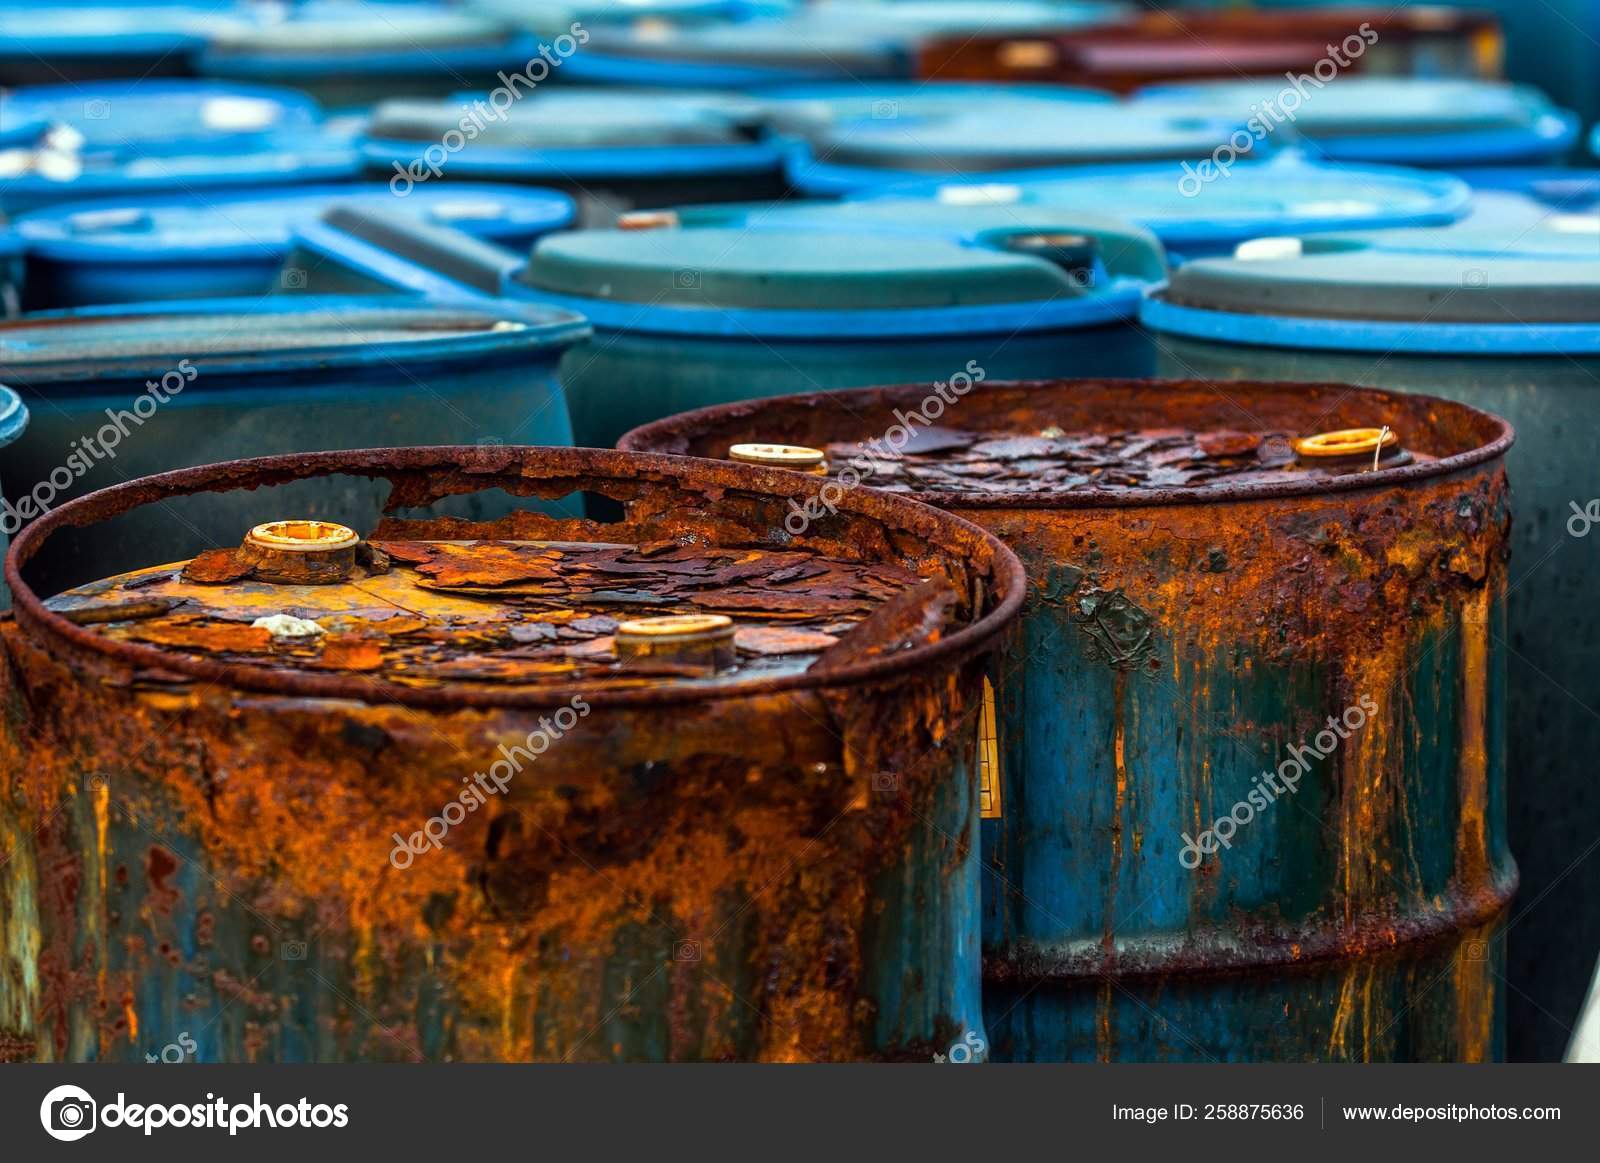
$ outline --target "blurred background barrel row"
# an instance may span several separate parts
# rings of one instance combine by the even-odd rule
[[[155,566],[237,546],[244,531],[281,517],[374,526],[387,488],[361,461],[265,471],[244,492],[128,486],[151,474],[250,457],[442,445],[438,473],[486,471],[496,487],[428,494],[433,530],[516,528],[501,446],[611,448],[725,459],[732,444],[795,446],[815,470],[945,387],[929,457],[954,456],[983,488],[898,488],[985,526],[1029,567],[1020,628],[984,673],[960,661],[961,693],[928,704],[988,760],[984,821],[961,796],[979,754],[945,756],[918,803],[952,832],[872,825],[854,843],[905,842],[861,866],[938,896],[945,914],[853,922],[849,975],[873,1021],[828,1033],[827,987],[805,977],[794,1019],[816,1057],[907,1057],[966,1047],[1017,1060],[1558,1059],[1568,1047],[1600,949],[1600,804],[1585,759],[1600,750],[1595,478],[1585,436],[1600,359],[1600,3],[1358,6],[929,0],[336,0],[55,4],[0,0],[0,535],[13,536],[94,490],[126,485],[140,497],[27,536],[17,698],[51,701],[40,659],[85,649],[47,610],[127,630],[96,604]],[[585,934],[582,956],[604,986],[520,982],[500,999],[535,1031],[490,1037],[494,1002],[431,970],[421,924],[511,974],[486,876],[551,875],[530,849],[502,869],[456,868],[485,915],[446,925],[443,878],[433,898],[294,877],[284,910],[327,898],[390,926],[341,936],[352,950],[394,942],[381,987],[355,961],[327,967],[332,994],[272,973],[290,1001],[252,1003],[249,1029],[224,1023],[215,977],[266,973],[245,917],[205,972],[212,898],[187,898],[109,954],[105,892],[54,903],[55,944],[21,941],[0,986],[0,1043],[26,1056],[137,1056],[133,1031],[212,1013],[214,1056],[607,1056],[531,999],[545,987],[598,1016],[691,933],[652,917]],[[26,773],[27,730],[59,746],[66,728],[33,708],[8,752],[6,777],[29,806],[1,822],[9,852],[44,846],[6,865],[5,916],[33,916],[48,860],[104,881],[153,858],[126,828],[107,852],[91,773],[63,760]],[[1329,761],[1249,856],[1229,851],[1182,868],[1168,845],[1248,796],[1257,766],[1381,681],[1395,694],[1362,752]],[[615,1057],[807,1057],[803,1048],[673,985],[653,1016],[611,1039]],[[163,787],[165,756],[129,761],[123,776],[196,870],[273,892],[262,854],[236,835],[217,848]],[[1134,431],[1132,460],[1179,433],[1215,461],[1192,479],[1164,465],[1108,500],[1053,461]],[[611,461],[537,493],[539,528],[590,542],[636,502]],[[1281,456],[1283,441],[1385,425],[1363,464]],[[481,680],[544,697],[515,665],[458,658],[438,679],[469,708]],[[947,627],[997,635],[999,556]],[[767,926],[724,967],[748,994],[778,939]],[[361,720],[295,779],[360,767],[347,738],[394,725]],[[548,970],[558,935],[520,898],[515,921]],[[101,755],[123,746],[111,699],[91,707]],[[368,998],[368,1033],[350,1037],[343,994]],[[1241,456],[1266,477],[1205,492]],[[946,733],[923,724],[889,738],[896,755]],[[916,564],[874,541],[862,558],[886,568]],[[163,729],[185,739],[182,717],[134,700]],[[872,781],[824,748],[817,771]],[[687,1008],[711,1020],[691,1036],[663,1015]],[[161,613],[211,605],[179,587]],[[468,760],[428,751],[432,774]],[[770,537],[788,537],[774,491]],[[833,787],[809,811],[844,807]]]

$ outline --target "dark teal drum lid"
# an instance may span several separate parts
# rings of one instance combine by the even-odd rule
[[[1064,103],[1058,107],[1034,105],[1023,113],[1014,102],[1002,100],[945,116],[870,118],[841,123],[817,134],[811,141],[817,160],[831,165],[916,173],[952,173],[1061,165],[1206,158],[1228,141],[1238,123],[1179,110],[1130,104]]]
[[[1328,137],[1413,136],[1535,129],[1543,122],[1559,117],[1559,111],[1533,87],[1478,81],[1339,76],[1324,85],[1302,80],[1298,86],[1288,78],[1214,82],[1152,87],[1139,94],[1148,103],[1183,109],[1191,114],[1227,117],[1242,123],[1255,116],[1273,132],[1297,133],[1314,140]]]
[[[1114,103],[1113,95],[1090,89],[1061,86],[994,85],[964,82],[888,81],[775,86],[756,95],[765,107],[767,124],[776,132],[808,138],[839,125],[862,120],[915,119],[942,118],[1003,105],[1009,114],[1020,117],[1057,112],[1061,104]]]
[[[478,362],[496,357],[523,357],[542,351],[553,353],[589,333],[583,318],[561,309],[522,306],[511,317],[485,308],[381,304],[370,298],[306,297],[197,301],[44,313],[0,324],[0,382],[50,384],[165,374],[186,359],[200,374],[267,374],[446,361]]]
[[[465,138],[454,150],[547,150],[676,145],[713,145],[745,142],[744,124],[757,115],[749,102],[705,96],[584,90],[541,92],[505,108],[502,113],[469,118],[470,98],[436,101],[395,100],[378,105],[366,130],[368,138],[380,141],[438,143],[448,134]],[[471,128],[463,130],[464,117]]]
[[[1536,237],[1515,238],[1457,227],[1433,232],[1411,230],[1400,235],[1338,236],[1304,239],[1263,239],[1244,244],[1238,258],[1197,260],[1178,270],[1160,299],[1163,304],[1207,312],[1262,316],[1261,338],[1271,338],[1275,319],[1408,323],[1424,328],[1455,324],[1527,327],[1543,324],[1578,324],[1600,329],[1600,215],[1558,217]]]
[[[965,243],[945,238],[817,231],[766,231],[714,227],[556,234],[542,240],[516,281],[535,299],[569,306],[600,329],[623,332],[705,336],[734,341],[927,341],[950,336],[1053,331],[1122,324],[1134,316],[1143,293],[1166,275],[1160,245],[1147,231],[1109,220],[1086,221],[1080,216],[1064,235],[987,236]]]

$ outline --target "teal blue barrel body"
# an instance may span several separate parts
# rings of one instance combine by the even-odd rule
[[[1232,117],[1247,126],[1247,137],[1300,143],[1334,161],[1411,165],[1465,171],[1478,167],[1555,164],[1573,147],[1580,127],[1576,114],[1558,107],[1536,88],[1483,81],[1335,76],[1328,81],[1308,74],[1299,77],[1154,86],[1139,93],[1141,101],[1198,116]]]
[[[419,444],[444,437],[458,444],[523,442],[571,443],[571,429],[556,368],[562,353],[589,330],[579,317],[560,310],[528,310],[512,316],[479,308],[440,309],[359,298],[285,296],[240,300],[199,300],[30,315],[0,326],[0,378],[28,400],[34,418],[25,439],[12,446],[0,471],[11,510],[25,522],[77,495],[141,475],[251,452],[278,453],[372,447],[393,439]],[[132,549],[173,558],[237,540],[237,511],[254,511],[255,501],[201,501],[144,512],[137,523],[110,525],[94,539],[69,536],[58,543],[61,556],[38,561],[34,580],[49,592],[97,575],[112,556]],[[321,492],[300,498],[304,517],[325,517],[371,486],[339,478]]]
[[[1600,582],[1591,520],[1600,513],[1590,447],[1593,388],[1600,371],[1600,215],[1544,211],[1531,218],[1525,212],[1433,231],[1264,243],[1248,260],[1204,260],[1179,270],[1170,288],[1146,305],[1144,320],[1157,333],[1164,371],[1225,381],[1244,378],[1335,379],[1421,392],[1465,402],[1507,417],[1518,431],[1518,446],[1508,459],[1518,499],[1507,637],[1511,660],[1509,767],[1511,843],[1523,871],[1527,905],[1509,927],[1512,1057],[1557,1060],[1582,999],[1600,929],[1593,877],[1578,860],[1600,827],[1600,802],[1585,759],[1600,748],[1600,690],[1593,667],[1600,631],[1589,596]]]
[[[725,222],[755,229],[844,228],[890,233],[936,233],[964,239],[1042,212],[1103,212],[1108,208],[1156,234],[1174,264],[1194,257],[1230,253],[1239,242],[1262,235],[1449,225],[1469,212],[1472,196],[1469,186],[1453,176],[1393,167],[1332,165],[1287,154],[1235,170],[1225,181],[1208,188],[1188,169],[1151,165],[1013,172],[936,179],[886,187],[837,203],[791,202],[775,206],[691,207],[677,211],[683,223]]]
[[[599,450],[512,446],[384,449],[260,458],[140,478],[71,502],[20,533],[7,560],[18,616],[0,620],[0,832],[8,858],[0,867],[0,1059],[138,1062],[185,1038],[196,1062],[916,1061],[982,1046],[975,718],[986,664],[1023,601],[1021,562],[993,537],[946,514],[862,489],[811,535],[784,535],[786,513],[816,498],[816,483],[790,473]],[[257,568],[253,507],[235,507],[232,545],[183,564],[139,548],[111,574],[47,600],[27,583],[33,560],[70,526],[98,535],[113,521],[205,493],[225,506],[262,495],[281,513],[299,513],[297,489],[348,474],[373,483],[376,502],[342,509],[338,528],[285,519],[283,535],[350,545],[349,558],[320,557],[317,586]],[[676,646],[639,659],[615,641],[633,619],[691,615],[725,644],[713,655]],[[532,508],[579,486],[630,506],[613,524],[551,517]],[[524,502],[502,521],[464,522],[439,504],[479,491],[509,492]],[[309,643],[251,624],[288,611],[325,629]],[[784,586],[797,572],[833,588]]]
[[[1503,457],[1512,435],[1503,420],[1442,400],[1322,383],[1188,380],[984,383],[942,398],[919,384],[749,402],[673,417],[625,436],[625,449],[719,458],[735,444],[794,444],[822,451],[836,495],[859,485],[929,501],[1000,535],[1024,560],[1030,579],[1021,627],[991,674],[994,716],[986,716],[984,854],[985,1019],[992,1055],[1003,1061],[1492,1061],[1504,1056],[1504,944],[1497,933],[1517,884],[1505,830],[1506,550],[1510,514]],[[1294,450],[1301,436],[1386,423],[1399,442],[1322,466]]]
[[[294,224],[340,206],[385,209],[456,228],[472,236],[522,251],[548,232],[569,226],[576,212],[572,199],[556,191],[496,184],[458,184],[421,187],[402,199],[382,185],[349,184],[262,190],[186,192],[142,198],[98,199],[34,211],[19,217],[14,227],[27,248],[27,310],[50,310],[111,303],[256,295],[307,288],[317,273],[289,259]]]
[[[915,77],[918,47],[930,37],[1077,27],[1115,17],[1128,10],[1125,5],[1087,0],[943,0],[893,4],[832,0],[825,6],[774,6],[778,11],[750,13],[747,19],[686,19],[680,11],[655,20],[646,15],[636,21],[593,24],[590,50],[575,56],[562,79],[597,85],[625,85],[687,89],[710,88],[760,90],[779,85],[818,82],[874,82]],[[509,8],[516,0],[495,0],[495,9]]]
[[[196,68],[205,76],[291,85],[309,91],[332,108],[361,106],[396,95],[439,96],[465,89],[488,89],[505,84],[500,75],[523,74],[534,62],[545,72],[551,67],[541,51],[569,57],[579,44],[564,26],[560,32],[566,41],[552,48],[495,17],[458,6],[429,2],[390,3],[379,0],[303,0],[284,9],[217,28],[198,55]]]
[[[300,92],[272,86],[171,79],[155,81],[132,80],[30,87],[6,95],[10,164],[0,183],[0,212],[10,215],[76,200],[345,181],[357,176],[362,164],[349,135],[328,126],[315,102]]]
[[[16,441],[26,430],[29,417],[28,409],[19,396],[9,388],[0,385],[0,459],[5,456],[4,449]],[[9,546],[10,536],[20,528],[20,522],[7,510],[0,509],[0,552]],[[8,608],[10,603],[9,589],[0,580],[0,609]],[[4,504],[4,494],[0,492],[0,507]]]
[[[618,211],[690,201],[719,201],[776,196],[783,191],[781,148],[763,132],[759,107],[740,97],[557,89],[525,94],[521,100],[503,108],[469,95],[442,101],[394,100],[376,106],[360,145],[370,174],[401,194],[430,182],[470,180],[521,183],[564,190],[579,198],[587,225],[607,224]]]
[[[572,351],[562,366],[578,444],[606,446],[631,427],[689,408],[800,391],[858,386],[881,380],[941,382],[957,375],[1010,378],[1045,375],[1064,366],[1107,376],[1148,369],[1154,362],[1148,339],[1128,322],[1145,289],[1166,277],[1160,246],[1148,232],[1110,219],[1067,212],[1005,219],[966,243],[933,236],[896,237],[823,230],[790,231],[714,227],[567,232],[541,240],[528,261],[439,238],[422,264],[395,255],[400,223],[364,233],[358,224],[301,231],[302,247],[316,246],[326,265],[341,261],[363,278],[434,297],[484,296],[508,311],[517,304],[556,305],[578,312],[595,324],[595,338]],[[1071,246],[1053,246],[1056,235],[1070,236]]]

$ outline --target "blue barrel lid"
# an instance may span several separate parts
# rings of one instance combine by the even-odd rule
[[[1223,179],[1203,184],[1193,170],[1165,164],[1013,172],[910,183],[867,191],[833,211],[831,218],[870,218],[911,228],[923,222],[957,224],[976,212],[1029,215],[1045,208],[1099,210],[1114,208],[1117,215],[1143,225],[1171,247],[1230,243],[1265,234],[1360,230],[1449,224],[1468,212],[1473,195],[1465,182],[1453,176],[1404,168],[1326,164],[1288,152],[1260,163],[1238,165]],[[827,209],[815,206],[806,212],[823,216]]]
[[[1091,238],[1097,253],[1078,270],[988,236],[963,245],[948,239],[816,232],[774,233],[718,228],[570,232],[542,239],[518,279],[541,299],[570,305],[604,328],[747,337],[751,335],[830,338],[976,333],[1084,326],[1127,318],[1145,288],[1164,279],[1166,271],[1159,245],[1146,231],[1107,219],[1078,215],[1052,221],[1050,229]]]
[[[462,67],[522,63],[538,49],[500,19],[443,4],[362,0],[304,0],[291,6],[262,8],[251,22],[221,26],[210,37],[200,59],[201,71],[214,75],[242,77],[386,72],[410,68],[432,75],[447,74]]]
[[[1066,86],[1016,85],[995,85],[978,82],[887,80],[773,86],[760,90],[757,96],[769,126],[781,133],[808,136],[835,125],[860,120],[945,117],[969,111],[975,106],[987,108],[1002,102],[1020,105],[1016,116],[1028,116],[1033,107],[1064,103],[1113,103],[1115,96],[1098,90]]]
[[[0,382],[42,385],[157,376],[189,361],[202,382],[207,372],[236,376],[386,365],[413,367],[422,361],[469,361],[567,346],[588,334],[588,325],[580,316],[555,307],[521,306],[513,313],[500,313],[490,304],[417,304],[364,296],[286,296],[280,297],[196,300],[43,312],[0,323]]]
[[[288,131],[305,132],[321,119],[316,101],[299,91],[279,87],[183,79],[130,81],[111,80],[73,84],[20,87],[5,94],[0,103],[0,127],[7,124],[39,127],[66,126],[80,139],[79,150],[146,154],[199,147],[210,148],[249,139],[265,139]]]
[[[966,110],[944,115],[857,119],[826,128],[813,136],[811,157],[795,160],[796,175],[810,186],[816,169],[837,177],[840,189],[863,188],[920,173],[953,173],[1053,166],[1207,158],[1228,141],[1238,122],[1168,108],[1128,104],[1064,103],[1056,107],[1033,105],[1023,117],[1012,99],[1001,97],[990,103],[976,102]]]
[[[416,179],[433,169],[456,176],[543,178],[554,181],[580,181],[593,178],[764,171],[776,168],[782,160],[777,145],[752,138],[750,103],[731,99],[721,106],[711,96],[586,90],[543,90],[505,109],[499,117],[477,113],[470,101],[387,101],[375,108],[361,150],[370,162],[402,172],[410,166]]]
[[[278,142],[252,142],[248,149],[131,157],[107,153],[75,154],[49,149],[13,149],[0,154],[0,207],[12,212],[43,205],[54,205],[66,199],[138,195],[184,190],[266,186],[274,184],[339,181],[356,177],[362,169],[361,156],[350,142],[324,139],[313,133]]]
[[[1157,330],[1225,342],[1332,350],[1505,355],[1600,353],[1600,214],[1547,215],[1539,225],[1518,224],[1512,229],[1471,222],[1435,230],[1251,240],[1232,258],[1198,259],[1175,272],[1169,286],[1145,305],[1144,322]]]
[[[0,447],[10,444],[23,434],[28,424],[29,413],[21,398],[10,388],[0,385]]]
[[[664,23],[679,24],[734,20],[745,15],[749,7],[745,0],[470,0],[468,7],[474,12],[500,19],[510,24],[538,31],[565,29],[575,20],[589,29],[642,26],[646,33]]]
[[[1476,80],[1342,76],[1320,88],[1317,80],[1279,78],[1153,86],[1136,95],[1142,103],[1231,118],[1242,124],[1255,118],[1271,137],[1307,140],[1340,160],[1436,164],[1486,164],[1496,159],[1558,154],[1570,147],[1578,130],[1575,116],[1556,107],[1534,87]],[[1297,105],[1285,110],[1291,94]]]
[[[18,216],[13,226],[33,254],[56,261],[73,262],[162,263],[203,257],[211,260],[281,254],[290,246],[296,222],[317,218],[331,208],[344,205],[417,217],[430,224],[453,227],[480,239],[518,240],[568,226],[576,213],[573,200],[563,193],[528,187],[464,183],[415,187],[406,197],[396,197],[387,185],[334,185],[262,190],[239,190],[75,202]]]
[[[1476,190],[1500,191],[1517,194],[1549,207],[1572,210],[1584,209],[1600,202],[1600,170],[1584,169],[1567,169],[1546,166],[1506,168],[1474,168],[1461,171],[1460,176]]]
[[[242,10],[233,3],[198,4],[168,3],[155,4],[91,3],[81,5],[48,1],[24,6],[0,6],[0,59],[9,56],[35,61],[57,58],[125,57],[181,55],[198,50],[209,36],[241,17]]]
[[[569,75],[594,82],[675,87],[687,85],[736,86],[808,81],[912,77],[918,41],[928,36],[1076,27],[1128,11],[1122,4],[1041,0],[926,0],[893,4],[834,0],[824,4],[799,8],[779,18],[720,24],[635,28],[619,33],[597,28],[590,51],[574,57],[567,66]]]

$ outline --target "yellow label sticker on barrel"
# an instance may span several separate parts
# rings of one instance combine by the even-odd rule
[[[993,819],[1001,817],[1000,763],[997,721],[994,693],[989,677],[983,679],[983,696],[979,724],[980,818]]]

